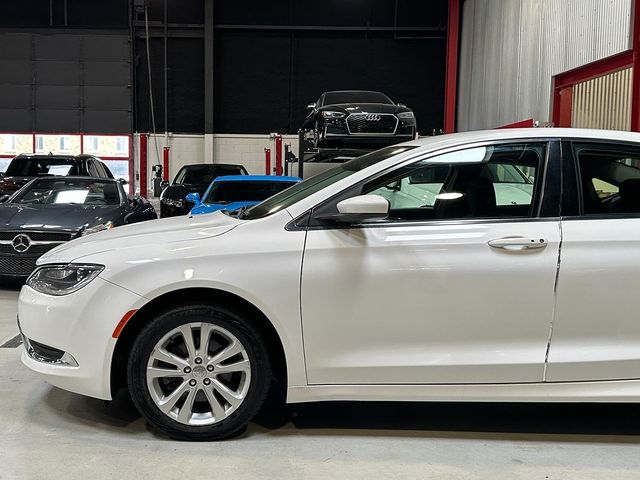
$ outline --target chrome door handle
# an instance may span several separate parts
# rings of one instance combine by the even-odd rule
[[[543,238],[507,237],[495,239],[488,242],[489,247],[513,251],[519,251],[543,249],[547,246],[548,242]]]

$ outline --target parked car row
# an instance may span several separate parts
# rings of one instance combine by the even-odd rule
[[[136,195],[126,195],[123,186],[126,182],[114,179],[107,166],[96,157],[88,155],[73,156],[59,155],[19,155],[13,159],[0,180],[0,278],[25,279],[32,273],[40,256],[58,245],[103,230],[157,218],[157,214],[148,200]],[[161,212],[166,216],[209,213],[220,210],[238,211],[260,202],[300,181],[297,177],[250,176],[243,166],[223,164],[209,165],[186,165],[178,173],[173,183],[165,188],[161,200]]]
[[[40,256],[53,248],[76,238],[120,226],[158,218],[154,209],[146,199],[136,195],[128,195],[124,190],[125,180],[115,180],[110,170],[99,158],[89,155],[34,155],[25,154],[14,157],[0,179],[0,279],[26,279],[33,271]]]

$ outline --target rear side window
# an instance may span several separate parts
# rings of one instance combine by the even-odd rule
[[[640,214],[640,149],[623,145],[587,143],[575,143],[573,147],[578,166],[581,195],[582,211],[584,215],[635,215]]]

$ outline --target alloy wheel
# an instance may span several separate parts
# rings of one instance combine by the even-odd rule
[[[171,330],[158,341],[149,355],[146,370],[147,389],[158,409],[170,418],[182,424],[192,426],[202,426],[215,424],[227,418],[242,405],[251,384],[251,362],[244,346],[237,337],[227,330],[219,326],[203,322],[186,323]]]

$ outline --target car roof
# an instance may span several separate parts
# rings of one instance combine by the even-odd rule
[[[290,176],[280,176],[258,175],[228,175],[226,176],[220,176],[215,179],[214,182],[235,181],[259,181],[282,182],[297,182],[302,180],[298,177]]]
[[[563,128],[516,128],[512,129],[500,129],[464,132],[430,137],[423,137],[405,144],[421,147],[444,148],[471,143],[487,141],[518,139],[543,139],[556,138],[591,139],[640,142],[640,133],[606,130]]]
[[[216,164],[206,163],[201,163],[197,164],[191,164],[183,165],[182,169],[183,168],[191,168],[212,167],[234,167],[243,168],[243,166],[238,164],[214,163]]]
[[[387,96],[381,92],[377,91],[367,90],[335,90],[331,91],[324,92],[325,94],[330,93],[372,93],[381,94]]]
[[[75,160],[80,156],[71,155],[57,154],[40,154],[26,153],[22,153],[13,158],[24,158],[47,159],[62,159]]]
[[[68,181],[71,180],[83,180],[98,181],[106,183],[118,183],[118,180],[105,177],[79,176],[52,175],[47,175],[45,176],[40,176],[36,177],[31,181],[48,180]]]

